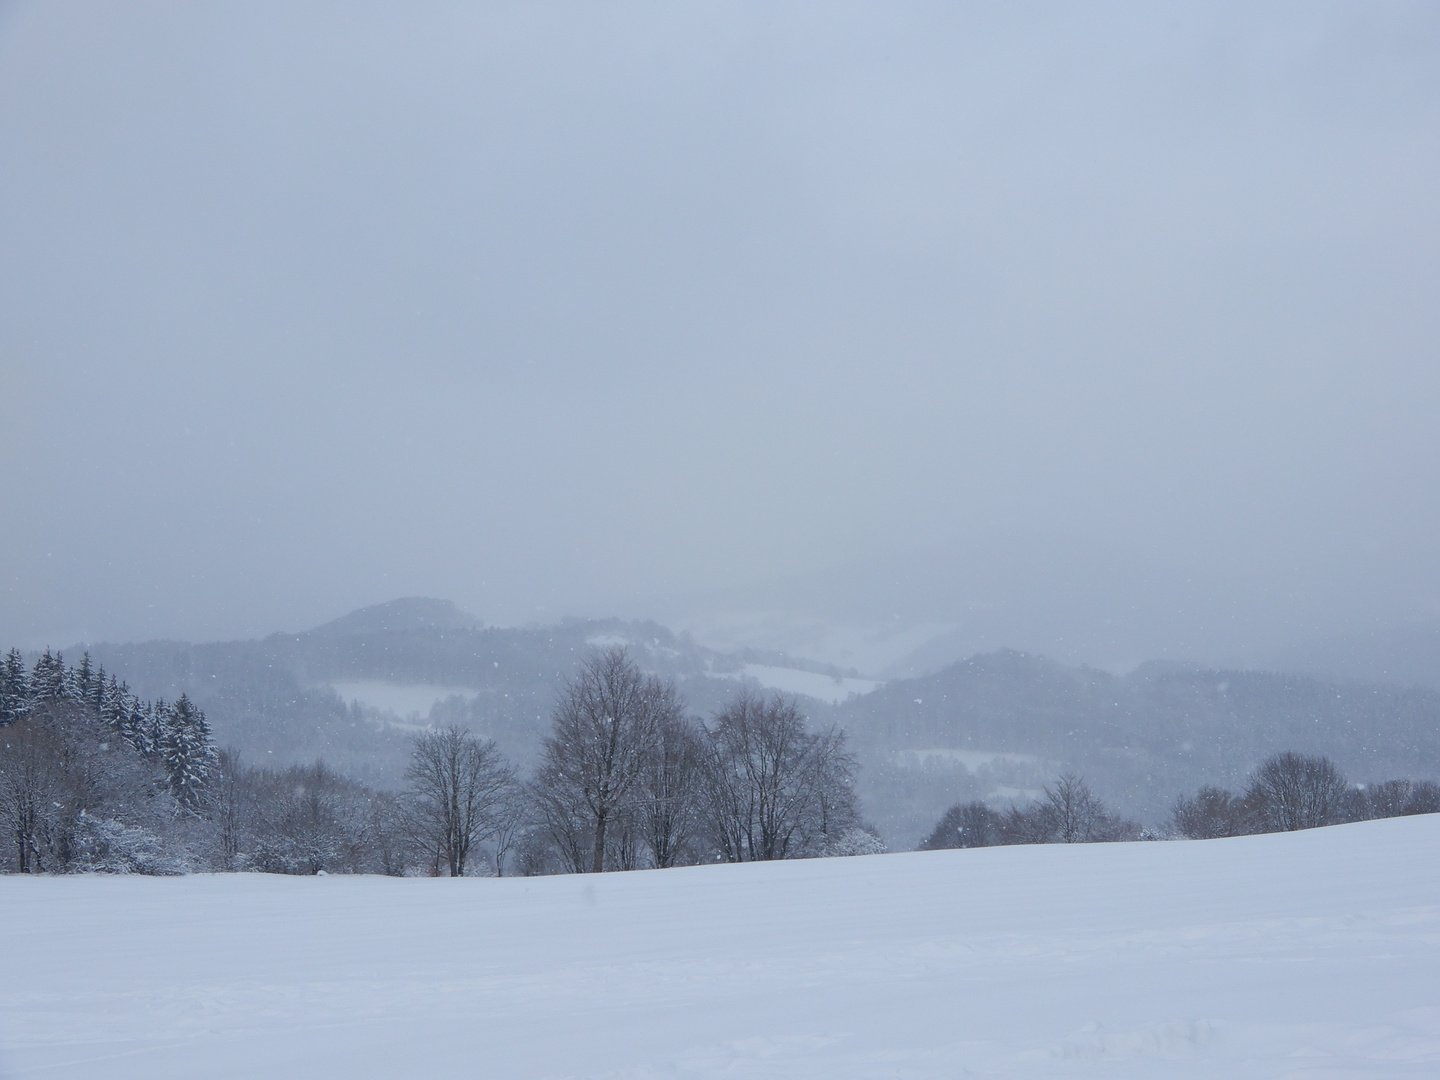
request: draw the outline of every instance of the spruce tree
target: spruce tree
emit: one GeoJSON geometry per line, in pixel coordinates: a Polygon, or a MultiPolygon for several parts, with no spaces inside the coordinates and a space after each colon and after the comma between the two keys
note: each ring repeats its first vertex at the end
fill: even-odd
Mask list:
{"type": "Polygon", "coordinates": [[[107,688],[107,677],[103,665],[92,665],[88,651],[84,655],[78,675],[82,701],[97,717],[103,713],[107,688]]]}
{"type": "Polygon", "coordinates": [[[47,648],[42,656],[37,660],[31,673],[29,684],[31,700],[37,704],[63,700],[65,696],[66,669],[61,654],[54,654],[47,648]]]}
{"type": "Polygon", "coordinates": [[[151,702],[136,701],[137,716],[135,748],[148,757],[161,752],[169,707],[162,698],[151,702]]]}
{"type": "Polygon", "coordinates": [[[112,674],[101,689],[97,711],[101,722],[109,734],[117,739],[125,739],[129,717],[129,705],[126,690],[112,674]]]}
{"type": "Polygon", "coordinates": [[[164,714],[164,725],[159,747],[170,791],[182,806],[193,810],[199,803],[202,791],[214,767],[217,755],[204,716],[184,694],[164,714]]]}
{"type": "Polygon", "coordinates": [[[23,658],[17,649],[12,648],[0,664],[0,726],[11,724],[28,711],[30,702],[29,682],[23,658]]]}
{"type": "Polygon", "coordinates": [[[60,700],[72,702],[80,702],[84,700],[84,693],[81,683],[78,669],[64,664],[59,653],[56,660],[60,662],[60,700]]]}
{"type": "Polygon", "coordinates": [[[133,749],[148,758],[155,749],[153,734],[156,722],[154,716],[155,710],[160,703],[145,703],[130,693],[126,684],[120,683],[115,722],[120,738],[133,749]]]}
{"type": "Polygon", "coordinates": [[[83,655],[81,663],[72,673],[72,681],[75,691],[74,698],[88,704],[94,701],[95,670],[87,649],[83,655]]]}

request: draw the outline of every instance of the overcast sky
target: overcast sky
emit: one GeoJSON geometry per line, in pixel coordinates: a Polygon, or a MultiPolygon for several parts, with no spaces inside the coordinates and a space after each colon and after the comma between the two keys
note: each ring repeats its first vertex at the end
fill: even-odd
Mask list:
{"type": "MultiPolygon", "coordinates": [[[[1062,579],[1079,551],[1184,579],[1218,605],[1243,604],[1271,637],[1440,615],[1440,7],[1432,3],[630,5],[246,3],[6,4],[0,15],[0,639],[25,646],[160,636],[208,639],[304,628],[364,604],[416,593],[452,598],[491,623],[676,608],[675,598],[738,595],[763,608],[768,585],[809,573],[862,583],[879,612],[892,571],[990,552],[990,569],[930,605],[1002,599],[1011,582],[1062,579]]],[[[1174,626],[1153,624],[1157,653],[1187,634],[1177,599],[1174,626]]],[[[1014,635],[1021,646],[1043,638],[1043,603],[1014,635]]]]}

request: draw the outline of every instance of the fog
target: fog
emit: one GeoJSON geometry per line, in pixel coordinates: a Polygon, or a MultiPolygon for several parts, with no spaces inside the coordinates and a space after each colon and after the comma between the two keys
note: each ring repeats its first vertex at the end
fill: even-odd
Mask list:
{"type": "Polygon", "coordinates": [[[882,667],[904,650],[857,651],[835,641],[949,635],[954,650],[1005,644],[1112,667],[1163,655],[1239,661],[1297,641],[1440,616],[1440,304],[1440,9],[1430,4],[577,5],[8,4],[0,22],[0,645],[254,636],[309,627],[361,605],[407,595],[447,596],[490,623],[530,623],[568,615],[654,617],[720,641],[765,640],[882,667]]]}

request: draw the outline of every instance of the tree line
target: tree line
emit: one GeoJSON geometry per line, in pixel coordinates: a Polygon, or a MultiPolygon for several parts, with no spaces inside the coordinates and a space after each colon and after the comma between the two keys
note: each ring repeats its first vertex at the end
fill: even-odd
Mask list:
{"type": "Polygon", "coordinates": [[[317,764],[278,769],[248,767],[235,752],[215,748],[203,715],[190,701],[143,702],[86,659],[76,668],[47,651],[29,671],[13,649],[0,669],[0,823],[10,842],[4,869],[25,873],[90,871],[164,873],[206,870],[447,875],[579,872],[868,853],[884,847],[862,823],[853,789],[856,765],[838,729],[812,733],[793,699],[744,693],[707,723],[687,715],[673,681],[644,675],[623,648],[589,655],[561,694],[537,769],[524,778],[491,742],[458,725],[424,732],[415,739],[404,792],[379,792],[317,764]]]}
{"type": "Polygon", "coordinates": [[[1245,791],[1239,795],[1210,785],[1176,803],[1172,817],[1173,830],[1183,837],[1198,839],[1298,830],[1357,821],[1440,812],[1440,785],[1428,781],[1392,780],[1365,786],[1351,784],[1329,758],[1286,752],[1270,757],[1255,770],[1245,791]]]}
{"type": "Polygon", "coordinates": [[[952,806],[944,814],[931,833],[920,845],[920,850],[932,850],[1026,844],[1109,842],[1141,839],[1145,834],[1139,825],[1114,813],[1095,795],[1082,777],[1067,773],[1027,805],[1012,805],[1002,810],[978,800],[952,806]]]}
{"type": "Polygon", "coordinates": [[[1166,832],[1151,833],[1112,812],[1091,790],[1082,777],[1067,773],[1029,804],[999,810],[980,800],[956,805],[947,810],[919,849],[930,850],[1023,844],[1107,842],[1165,837],[1203,839],[1298,830],[1365,820],[1428,813],[1440,813],[1440,785],[1427,781],[1393,780],[1369,786],[1351,784],[1329,758],[1286,752],[1271,756],[1256,769],[1242,795],[1209,785],[1175,803],[1166,832]]]}

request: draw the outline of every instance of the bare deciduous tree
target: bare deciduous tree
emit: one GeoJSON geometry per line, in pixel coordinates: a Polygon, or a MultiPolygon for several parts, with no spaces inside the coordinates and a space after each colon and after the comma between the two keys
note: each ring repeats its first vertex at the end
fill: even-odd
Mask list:
{"type": "Polygon", "coordinates": [[[68,797],[68,786],[64,768],[64,751],[61,735],[40,716],[25,716],[0,731],[0,817],[16,857],[16,870],[20,873],[42,873],[47,869],[68,797]]]}
{"type": "Polygon", "coordinates": [[[526,787],[514,782],[496,805],[490,838],[494,869],[497,877],[504,876],[508,858],[517,841],[521,839],[530,820],[531,806],[526,787]]]}
{"type": "Polygon", "coordinates": [[[1335,765],[1326,758],[1287,752],[1270,757],[1256,770],[1247,797],[1255,807],[1266,831],[1289,831],[1318,827],[1337,821],[1349,786],[1335,765]]]}
{"type": "Polygon", "coordinates": [[[718,715],[708,731],[705,766],[707,800],[706,811],[712,836],[722,858],[728,861],[761,861],[821,853],[829,835],[853,828],[858,817],[851,785],[856,765],[846,750],[843,733],[833,730],[817,735],[808,734],[795,701],[777,694],[765,698],[746,691],[718,715]]]}
{"type": "Polygon", "coordinates": [[[1207,839],[1240,835],[1254,831],[1250,809],[1243,799],[1236,798],[1231,792],[1212,786],[1204,786],[1193,797],[1180,799],[1174,808],[1172,819],[1175,830],[1182,836],[1192,839],[1207,839]]]}
{"type": "Polygon", "coordinates": [[[535,832],[521,846],[522,873],[528,875],[555,872],[557,859],[559,868],[568,873],[583,873],[594,867],[594,825],[582,791],[557,769],[549,769],[543,763],[528,788],[536,820],[535,832]]]}
{"type": "Polygon", "coordinates": [[[1011,805],[1004,813],[1001,831],[1001,843],[1011,845],[1056,843],[1056,830],[1048,804],[1042,801],[1025,806],[1011,805]]]}
{"type": "Polygon", "coordinates": [[[1013,807],[1005,813],[1001,831],[1002,843],[1027,844],[1113,842],[1136,839],[1142,833],[1138,825],[1113,813],[1096,797],[1082,778],[1074,774],[1064,774],[1053,786],[1044,789],[1042,798],[1025,808],[1013,807]]]}
{"type": "Polygon", "coordinates": [[[268,777],[270,790],[259,818],[263,831],[257,862],[267,870],[290,873],[313,874],[330,870],[343,861],[354,829],[363,828],[363,821],[356,821],[346,805],[341,781],[320,760],[311,765],[292,768],[275,777],[268,777]]]}
{"type": "Polygon", "coordinates": [[[214,827],[218,861],[222,869],[232,870],[237,867],[247,823],[259,814],[252,793],[252,786],[244,781],[244,771],[239,751],[230,747],[218,749],[216,768],[206,795],[206,812],[214,827]]]}
{"type": "Polygon", "coordinates": [[[1401,779],[1371,785],[1363,791],[1365,818],[1383,818],[1440,812],[1440,787],[1431,782],[1416,782],[1401,779]]]}
{"type": "Polygon", "coordinates": [[[540,813],[563,858],[576,869],[602,872],[615,839],[608,834],[621,816],[631,811],[655,738],[657,727],[664,719],[681,715],[679,702],[672,683],[643,675],[623,647],[595,652],[582,663],[579,673],[568,685],[554,715],[552,732],[545,742],[535,787],[540,813]],[[588,837],[588,867],[581,865],[585,833],[588,837]]]}
{"type": "Polygon", "coordinates": [[[992,846],[1001,843],[1003,816],[982,801],[973,801],[968,803],[952,806],[939,821],[933,831],[920,845],[920,850],[936,850],[992,846]]]}
{"type": "Polygon", "coordinates": [[[1440,785],[1430,781],[1412,782],[1410,794],[1402,808],[1402,814],[1408,815],[1440,813],[1440,785]]]}
{"type": "Polygon", "coordinates": [[[848,751],[846,735],[839,727],[833,726],[814,735],[813,753],[817,758],[815,797],[810,810],[810,818],[804,829],[806,855],[829,855],[835,845],[842,842],[853,848],[857,840],[856,831],[872,835],[874,842],[883,848],[883,843],[860,819],[858,799],[853,788],[859,767],[857,759],[848,751]]]}
{"type": "Polygon", "coordinates": [[[677,712],[661,717],[656,726],[654,741],[645,763],[636,800],[642,835],[654,868],[668,868],[684,861],[700,824],[703,741],[695,725],[677,712]]]}
{"type": "Polygon", "coordinates": [[[472,848],[492,833],[505,803],[511,796],[516,780],[491,740],[481,740],[465,728],[453,726],[421,734],[416,740],[407,777],[411,781],[408,803],[414,838],[432,860],[432,867],[437,874],[442,867],[453,877],[463,877],[472,848]]]}
{"type": "Polygon", "coordinates": [[[1088,842],[1100,838],[1107,814],[1083,779],[1076,774],[1066,773],[1059,778],[1054,787],[1045,789],[1045,801],[1059,842],[1066,843],[1088,842]]]}

